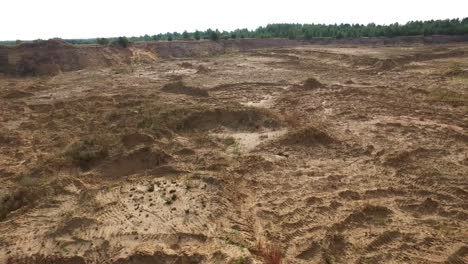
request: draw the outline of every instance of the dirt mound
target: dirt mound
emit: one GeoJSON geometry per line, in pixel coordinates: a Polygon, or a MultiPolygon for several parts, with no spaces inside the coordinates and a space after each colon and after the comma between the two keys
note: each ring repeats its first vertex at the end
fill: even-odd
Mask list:
{"type": "Polygon", "coordinates": [[[211,70],[208,68],[202,65],[201,65],[197,67],[197,73],[200,74],[205,74],[210,72],[211,70]]]}
{"type": "Polygon", "coordinates": [[[131,63],[134,64],[150,64],[155,62],[158,61],[158,58],[157,54],[154,53],[143,49],[139,49],[131,48],[131,63]]]}
{"type": "Polygon", "coordinates": [[[428,214],[434,214],[438,212],[441,208],[441,207],[440,203],[430,198],[428,198],[421,203],[405,204],[401,206],[403,210],[417,214],[425,215],[428,214]]]}
{"type": "Polygon", "coordinates": [[[443,76],[450,77],[468,77],[468,68],[464,68],[459,64],[453,64],[446,70],[443,72],[443,76]]]}
{"type": "Polygon", "coordinates": [[[299,253],[296,257],[296,258],[304,260],[309,260],[316,256],[320,251],[321,247],[320,244],[314,241],[310,245],[299,253]]]}
{"type": "Polygon", "coordinates": [[[394,240],[401,236],[401,233],[398,231],[385,231],[371,242],[371,243],[368,244],[367,249],[369,251],[374,251],[380,247],[390,243],[394,240]]]}
{"type": "Polygon", "coordinates": [[[302,85],[301,86],[302,89],[305,90],[312,90],[323,87],[323,84],[316,79],[312,77],[307,79],[306,79],[302,85]]]}
{"type": "Polygon", "coordinates": [[[241,39],[231,40],[209,41],[183,41],[161,42],[139,43],[135,43],[135,47],[145,48],[154,52],[163,58],[180,57],[198,57],[234,52],[268,48],[280,47],[297,46],[305,43],[298,41],[286,39],[271,38],[269,39],[241,39]]]}
{"type": "Polygon", "coordinates": [[[19,138],[17,133],[8,131],[9,130],[0,130],[0,145],[6,146],[7,145],[16,145],[21,144],[21,140],[19,138]]]}
{"type": "MultiPolygon", "coordinates": [[[[211,41],[190,41],[156,42],[134,43],[131,48],[126,49],[113,46],[87,45],[73,45],[58,39],[45,41],[39,41],[13,46],[0,46],[0,73],[27,75],[54,75],[64,72],[78,70],[90,67],[106,67],[136,63],[153,63],[160,58],[183,57],[198,57],[240,51],[244,51],[269,47],[297,46],[302,42],[284,39],[254,39],[211,41]]],[[[204,73],[205,69],[200,68],[198,73],[204,73]]],[[[190,66],[185,63],[183,67],[190,66]]]]}
{"type": "Polygon", "coordinates": [[[155,168],[158,166],[165,164],[169,161],[171,157],[163,151],[158,149],[152,149],[149,147],[145,146],[132,151],[128,154],[117,157],[115,157],[101,165],[97,169],[98,172],[107,177],[117,178],[155,168]]]}
{"type": "Polygon", "coordinates": [[[74,217],[69,220],[65,222],[56,229],[51,235],[54,236],[60,236],[65,234],[72,235],[73,232],[78,229],[81,229],[89,227],[91,225],[96,223],[97,222],[93,219],[81,217],[74,217]]]}
{"type": "Polygon", "coordinates": [[[444,152],[439,150],[426,149],[421,147],[411,150],[405,150],[400,152],[394,153],[389,154],[384,160],[383,165],[398,168],[406,167],[410,166],[413,161],[427,158],[435,155],[439,155],[444,152]]]}
{"type": "Polygon", "coordinates": [[[380,60],[376,62],[373,66],[373,69],[377,71],[387,71],[392,70],[398,67],[399,67],[399,65],[395,60],[391,59],[383,59],[385,60],[380,60]]]}
{"type": "Polygon", "coordinates": [[[176,254],[169,254],[162,252],[157,252],[153,254],[138,253],[124,259],[120,259],[112,263],[115,264],[148,264],[152,263],[163,264],[196,264],[204,262],[205,257],[199,254],[189,255],[184,254],[180,255],[176,254]]]}
{"type": "Polygon", "coordinates": [[[3,221],[10,213],[30,204],[32,204],[37,197],[37,194],[31,189],[26,188],[22,188],[14,192],[2,194],[0,197],[0,221],[3,221]]]}
{"type": "Polygon", "coordinates": [[[6,99],[15,99],[27,97],[34,95],[31,93],[19,90],[9,90],[11,91],[7,91],[2,97],[6,99]]]}
{"type": "Polygon", "coordinates": [[[324,259],[328,260],[332,259],[336,261],[337,261],[344,255],[349,243],[347,242],[345,237],[341,234],[331,234],[326,236],[323,242],[324,248],[325,248],[323,254],[324,259]]]}
{"type": "Polygon", "coordinates": [[[326,133],[314,127],[310,126],[309,127],[303,128],[293,131],[287,133],[286,135],[279,139],[279,142],[284,145],[296,145],[305,146],[324,145],[328,145],[337,142],[335,139],[326,133]]]}
{"type": "Polygon", "coordinates": [[[87,137],[73,143],[66,148],[63,155],[67,159],[74,165],[78,166],[82,169],[87,170],[104,159],[109,155],[109,144],[100,137],[87,137]]]}
{"type": "MultiPolygon", "coordinates": [[[[368,45],[414,43],[434,43],[467,42],[467,36],[414,36],[410,37],[338,39],[328,38],[318,38],[307,41],[299,41],[279,38],[259,39],[245,39],[210,41],[196,41],[148,42],[134,43],[131,48],[125,49],[113,46],[89,45],[71,45],[59,39],[44,41],[37,41],[14,46],[0,46],[0,73],[27,75],[53,75],[63,72],[77,70],[89,67],[113,66],[122,64],[143,63],[154,63],[158,58],[187,57],[199,57],[234,52],[269,48],[288,47],[309,44],[319,44],[368,45]]],[[[381,71],[390,66],[383,65],[381,71]]]]}
{"type": "Polygon", "coordinates": [[[132,52],[127,49],[121,49],[109,46],[104,47],[98,46],[84,46],[72,45],[57,39],[45,41],[38,41],[31,43],[27,43],[16,46],[8,47],[0,47],[0,59],[5,60],[0,62],[0,72],[11,74],[26,75],[55,75],[61,72],[79,70],[87,67],[108,66],[112,66],[122,64],[131,64],[132,52]]]}
{"type": "Polygon", "coordinates": [[[123,145],[128,148],[132,148],[138,145],[143,144],[148,144],[154,141],[154,139],[151,135],[135,132],[136,133],[127,134],[123,136],[121,140],[123,145]]]}
{"type": "Polygon", "coordinates": [[[184,62],[179,65],[183,68],[189,69],[193,68],[193,64],[188,62],[184,62]]]}
{"type": "Polygon", "coordinates": [[[204,97],[208,97],[209,95],[207,91],[196,87],[192,87],[185,85],[182,81],[178,81],[176,82],[170,83],[163,86],[162,91],[170,93],[179,94],[183,94],[193,96],[204,97]]]}
{"type": "Polygon", "coordinates": [[[382,225],[386,223],[392,217],[393,211],[383,206],[366,205],[360,210],[352,213],[341,222],[334,225],[333,228],[341,232],[347,229],[367,225],[382,225]]]}
{"type": "Polygon", "coordinates": [[[83,264],[87,263],[84,258],[77,256],[70,257],[50,256],[45,256],[37,254],[29,257],[19,258],[12,257],[8,259],[6,263],[11,264],[83,264]]]}
{"type": "Polygon", "coordinates": [[[198,65],[198,66],[193,64],[189,62],[184,62],[180,64],[179,63],[180,67],[187,69],[196,69],[196,73],[200,74],[204,74],[210,72],[210,69],[206,67],[203,65],[198,65]]]}
{"type": "MultiPolygon", "coordinates": [[[[134,59],[117,75],[114,68],[70,72],[51,78],[21,78],[0,74],[0,182],[0,263],[262,263],[283,257],[282,263],[393,263],[397,262],[424,263],[433,255],[438,262],[466,263],[467,251],[464,245],[467,222],[467,141],[465,108],[445,103],[444,99],[461,100],[466,94],[466,79],[445,77],[441,74],[453,63],[463,64],[468,54],[415,63],[411,54],[438,53],[452,56],[451,50],[468,51],[468,46],[464,44],[437,49],[421,45],[410,47],[327,47],[307,46],[217,57],[160,60],[150,65],[143,65],[136,61],[146,58],[134,59]],[[198,97],[160,91],[163,86],[177,81],[208,90],[210,97],[198,97]],[[403,66],[378,76],[371,68],[380,58],[391,58],[403,66]],[[314,77],[325,86],[311,91],[295,90],[309,77],[314,77]],[[2,96],[13,90],[29,92],[34,95],[18,99],[6,99],[2,96]],[[199,64],[212,70],[207,74],[196,74],[199,64]],[[258,250],[258,244],[279,246],[269,251],[266,246],[258,250]],[[427,91],[415,94],[416,89],[427,91]],[[287,60],[289,64],[275,63],[287,60]]],[[[76,52],[106,52],[110,47],[72,46],[76,52]]],[[[222,42],[201,41],[207,49],[215,46],[228,50],[222,42]]],[[[150,54],[156,51],[137,43],[128,49],[142,49],[150,54]]],[[[126,51],[121,47],[112,62],[118,62],[126,51]]],[[[194,41],[173,46],[201,45],[194,41]]],[[[252,41],[245,48],[251,48],[260,43],[252,41]]]]}
{"type": "Polygon", "coordinates": [[[174,129],[183,131],[194,130],[203,131],[215,129],[219,129],[223,127],[238,131],[247,131],[258,130],[262,128],[279,128],[281,125],[276,116],[265,110],[261,109],[246,107],[237,107],[239,108],[230,107],[226,108],[203,109],[201,110],[191,111],[178,120],[171,126],[176,128],[174,129]]]}

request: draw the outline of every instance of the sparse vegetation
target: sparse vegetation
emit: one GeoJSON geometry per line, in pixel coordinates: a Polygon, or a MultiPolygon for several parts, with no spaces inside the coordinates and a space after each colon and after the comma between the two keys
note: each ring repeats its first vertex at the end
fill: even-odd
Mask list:
{"type": "Polygon", "coordinates": [[[265,244],[262,242],[258,242],[256,246],[255,245],[255,250],[259,256],[263,258],[265,264],[282,264],[283,262],[283,255],[282,251],[280,247],[272,244],[265,244]]]}
{"type": "Polygon", "coordinates": [[[438,88],[438,89],[431,90],[430,94],[429,101],[436,103],[443,103],[448,104],[455,107],[462,106],[466,106],[468,103],[468,95],[459,93],[457,92],[442,88],[438,88]]]}
{"type": "Polygon", "coordinates": [[[3,221],[10,213],[23,207],[29,204],[33,203],[36,198],[35,191],[34,193],[33,188],[27,187],[21,187],[17,192],[1,194],[0,197],[0,221],[3,221]]]}
{"type": "Polygon", "coordinates": [[[229,147],[234,155],[236,156],[240,156],[241,154],[241,148],[239,143],[237,142],[236,142],[229,146],[229,147]]]}
{"type": "Polygon", "coordinates": [[[217,31],[211,31],[209,36],[210,40],[214,41],[218,41],[220,37],[219,34],[219,32],[217,31]]]}
{"type": "Polygon", "coordinates": [[[248,257],[242,256],[244,257],[240,257],[236,259],[232,262],[230,263],[233,264],[247,264],[251,263],[251,261],[248,257]]]}
{"type": "MultiPolygon", "coordinates": [[[[466,89],[461,81],[466,70],[466,44],[408,45],[402,47],[342,47],[338,45],[271,48],[214,56],[167,59],[139,63],[138,58],[153,45],[145,43],[128,50],[113,47],[99,48],[95,45],[73,47],[60,41],[5,48],[12,51],[31,47],[33,58],[46,58],[42,53],[57,46],[94,56],[117,57],[116,64],[65,73],[53,78],[23,78],[0,75],[0,102],[4,104],[0,126],[0,220],[5,233],[1,244],[13,262],[35,263],[24,259],[39,253],[48,262],[106,262],[114,252],[122,252],[120,262],[238,263],[340,263],[361,262],[378,263],[383,255],[387,261],[401,260],[401,247],[405,248],[408,263],[425,259],[421,254],[440,254],[440,262],[457,258],[466,225],[463,181],[467,137],[464,124],[466,89]],[[400,66],[376,75],[375,62],[397,60],[400,66]],[[414,241],[438,246],[421,248],[406,247],[414,241]],[[274,244],[262,243],[257,247],[251,242],[260,237],[274,244]],[[209,68],[208,74],[197,74],[200,65],[209,68]],[[210,96],[193,96],[201,91],[208,91],[210,96]],[[24,236],[31,240],[22,244],[16,241],[24,236]]],[[[158,45],[185,53],[184,47],[230,47],[239,43],[211,43],[207,40],[198,43],[162,43],[158,45]]],[[[270,44],[277,40],[262,41],[248,40],[241,47],[264,42],[270,44]]],[[[53,61],[62,60],[58,51],[53,61]]],[[[230,35],[220,32],[220,39],[230,35]]]]}
{"type": "Polygon", "coordinates": [[[107,45],[109,44],[109,40],[105,38],[97,38],[97,41],[96,39],[97,44],[102,45],[107,45]]]}
{"type": "MultiPolygon", "coordinates": [[[[181,33],[174,32],[162,33],[151,36],[146,34],[142,36],[126,38],[122,37],[118,38],[113,40],[118,42],[120,38],[124,38],[132,42],[143,41],[148,41],[193,39],[197,40],[204,39],[209,39],[217,42],[219,39],[252,38],[278,38],[301,39],[309,40],[315,38],[338,38],[379,37],[413,36],[420,35],[460,35],[468,33],[468,17],[463,19],[427,20],[429,21],[410,21],[405,24],[394,23],[387,25],[378,25],[374,23],[362,24],[350,24],[346,23],[329,25],[325,24],[269,24],[266,26],[261,26],[254,30],[242,29],[237,29],[229,32],[225,31],[212,30],[189,32],[185,31],[181,33]]],[[[74,44],[84,44],[99,43],[103,38],[96,38],[94,39],[68,39],[64,41],[74,44]]],[[[17,44],[16,41],[0,41],[0,44],[9,45],[17,44]]],[[[128,46],[119,45],[125,48],[128,46]]]]}
{"type": "Polygon", "coordinates": [[[199,32],[198,30],[194,32],[194,39],[196,40],[200,40],[201,38],[200,30],[199,32]]]}
{"type": "Polygon", "coordinates": [[[127,48],[130,44],[130,42],[127,37],[123,36],[125,37],[118,37],[113,43],[114,45],[119,46],[123,48],[127,48]]]}
{"type": "MultiPolygon", "coordinates": [[[[191,32],[158,34],[153,36],[148,35],[130,38],[130,41],[168,40],[170,41],[180,39],[194,39],[198,40],[202,38],[216,41],[222,38],[227,39],[231,38],[234,39],[238,36],[241,38],[278,38],[301,39],[309,40],[313,38],[345,38],[368,37],[387,37],[404,36],[427,35],[447,35],[468,34],[468,18],[462,19],[454,19],[419,21],[410,21],[405,24],[394,23],[387,25],[378,25],[374,23],[365,24],[336,24],[332,25],[320,24],[272,24],[252,30],[244,29],[237,29],[233,31],[220,33],[217,29],[214,31],[210,29],[202,32],[199,31],[191,32]]],[[[91,39],[89,40],[66,40],[72,43],[91,43],[96,40],[91,39]]]]}
{"type": "Polygon", "coordinates": [[[208,92],[205,90],[195,87],[188,86],[186,85],[181,81],[175,81],[177,82],[169,83],[163,86],[162,91],[179,94],[184,94],[194,96],[206,97],[209,96],[208,92]]]}
{"type": "Polygon", "coordinates": [[[323,84],[316,79],[314,78],[309,78],[305,80],[302,86],[303,89],[306,90],[311,90],[319,88],[323,86],[323,84]]]}
{"type": "Polygon", "coordinates": [[[108,145],[103,142],[101,138],[92,137],[88,137],[80,141],[76,142],[69,146],[66,150],[64,154],[68,158],[76,165],[83,169],[88,169],[94,164],[98,161],[103,159],[109,155],[109,149],[108,145]]]}
{"type": "Polygon", "coordinates": [[[186,40],[190,39],[190,36],[188,32],[186,31],[185,30],[182,34],[182,39],[186,40]]]}

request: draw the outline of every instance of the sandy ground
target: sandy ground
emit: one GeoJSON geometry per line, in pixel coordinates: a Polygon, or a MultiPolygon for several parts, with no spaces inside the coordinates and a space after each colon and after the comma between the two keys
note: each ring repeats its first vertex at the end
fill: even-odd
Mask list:
{"type": "Polygon", "coordinates": [[[468,45],[443,45],[431,46],[345,48],[317,46],[264,50],[195,59],[160,60],[156,63],[70,72],[51,77],[0,77],[0,263],[273,263],[263,249],[271,248],[281,252],[285,263],[468,263],[468,45]]]}

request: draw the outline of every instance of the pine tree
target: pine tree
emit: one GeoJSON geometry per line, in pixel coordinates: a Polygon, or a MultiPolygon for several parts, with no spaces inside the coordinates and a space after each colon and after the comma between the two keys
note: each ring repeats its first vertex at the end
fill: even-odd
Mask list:
{"type": "Polygon", "coordinates": [[[210,36],[210,40],[214,41],[218,41],[219,39],[219,33],[216,29],[216,31],[211,31],[210,36]]]}
{"type": "Polygon", "coordinates": [[[200,40],[201,36],[200,38],[200,33],[197,29],[194,34],[194,38],[197,40],[200,40]]]}
{"type": "Polygon", "coordinates": [[[182,38],[186,40],[190,38],[189,35],[190,34],[186,31],[185,30],[182,34],[182,38]]]}

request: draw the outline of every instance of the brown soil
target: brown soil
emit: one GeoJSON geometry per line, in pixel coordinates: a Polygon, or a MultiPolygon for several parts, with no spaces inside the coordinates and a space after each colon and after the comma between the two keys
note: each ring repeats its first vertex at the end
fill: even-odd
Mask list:
{"type": "Polygon", "coordinates": [[[377,45],[388,40],[381,39],[368,45],[354,46],[320,40],[330,45],[304,45],[286,40],[258,40],[207,42],[139,43],[128,49],[91,46],[73,46],[57,41],[0,48],[0,61],[8,48],[8,64],[0,63],[0,69],[34,76],[0,75],[0,263],[269,263],[281,257],[285,263],[468,263],[468,155],[468,80],[465,75],[468,64],[467,44],[414,45],[408,40],[405,47],[377,45]]]}
{"type": "Polygon", "coordinates": [[[311,90],[319,88],[323,86],[323,84],[319,82],[319,81],[314,78],[310,78],[306,79],[300,88],[301,88],[305,90],[311,90]]]}
{"type": "Polygon", "coordinates": [[[182,94],[194,96],[200,96],[205,97],[209,96],[208,92],[205,90],[199,88],[187,86],[181,81],[176,81],[178,82],[171,83],[164,85],[162,89],[161,90],[165,92],[178,94],[182,94]]]}

